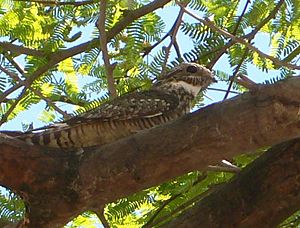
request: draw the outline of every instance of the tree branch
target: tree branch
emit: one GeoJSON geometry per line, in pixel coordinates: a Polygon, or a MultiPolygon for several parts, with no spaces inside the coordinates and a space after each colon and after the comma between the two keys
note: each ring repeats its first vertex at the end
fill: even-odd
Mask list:
{"type": "Polygon", "coordinates": [[[84,5],[93,4],[96,2],[94,1],[86,1],[70,2],[64,2],[54,1],[38,0],[14,0],[12,1],[21,2],[30,2],[42,4],[49,5],[54,5],[58,6],[71,5],[75,7],[81,6],[84,5]]]}
{"type": "MultiPolygon", "coordinates": [[[[34,72],[31,75],[27,80],[29,84],[30,84],[44,73],[48,71],[52,67],[63,60],[91,49],[99,45],[99,38],[95,38],[89,41],[70,48],[49,54],[48,57],[49,61],[44,65],[40,67],[34,72]]],[[[163,6],[172,0],[156,0],[152,2],[133,11],[128,11],[125,17],[121,20],[113,27],[107,33],[107,42],[111,40],[111,39],[135,20],[163,6]]],[[[20,84],[16,84],[2,93],[0,96],[0,103],[10,94],[18,89],[24,85],[20,84]]]]}
{"type": "Polygon", "coordinates": [[[139,133],[99,148],[85,148],[83,153],[79,156],[74,152],[68,152],[35,146],[18,146],[18,140],[12,139],[7,136],[0,138],[0,184],[12,188],[23,197],[29,210],[28,220],[32,223],[32,227],[53,227],[62,225],[84,210],[101,208],[107,203],[194,170],[205,170],[208,165],[215,164],[224,159],[229,160],[236,155],[299,137],[299,127],[300,79],[295,77],[270,85],[262,85],[255,90],[217,104],[212,105],[198,111],[185,116],[177,121],[139,133]],[[236,121],[232,125],[232,119],[236,121]],[[60,208],[56,207],[59,202],[60,208]]]}
{"type": "MultiPolygon", "coordinates": [[[[269,22],[272,18],[274,18],[281,6],[284,2],[284,0],[280,0],[277,4],[276,6],[266,18],[260,22],[256,28],[255,28],[249,33],[242,37],[248,40],[248,42],[250,42],[264,25],[269,22]]],[[[215,64],[218,60],[227,50],[230,47],[236,43],[235,41],[231,39],[217,54],[215,58],[211,61],[210,60],[209,66],[206,66],[210,69],[212,69],[215,64]]],[[[232,34],[232,35],[236,35],[236,32],[238,28],[238,24],[237,24],[233,33],[232,34]]],[[[239,18],[238,22],[240,22],[242,18],[243,14],[243,13],[242,13],[239,18]]],[[[244,9],[243,12],[247,8],[247,4],[246,4],[244,9]]],[[[287,62],[286,60],[283,61],[287,62]]],[[[247,3],[249,2],[248,0],[247,3]]]]}
{"type": "Polygon", "coordinates": [[[46,53],[44,51],[38,50],[33,49],[18,45],[13,44],[9,42],[2,41],[1,43],[0,41],[0,47],[2,51],[9,51],[19,55],[24,54],[32,56],[43,57],[45,57],[46,53]]]}
{"type": "MultiPolygon", "coordinates": [[[[25,84],[23,85],[25,86],[21,94],[13,103],[13,104],[1,119],[0,122],[0,127],[5,121],[6,123],[7,119],[19,102],[23,97],[26,93],[26,87],[28,90],[28,88],[42,99],[51,107],[56,111],[59,113],[66,119],[70,118],[71,116],[64,111],[62,110],[54,104],[52,100],[46,97],[39,91],[31,87],[31,85],[27,85],[26,82],[27,81],[22,80],[16,75],[12,72],[11,72],[4,68],[0,65],[0,70],[7,74],[10,77],[21,84],[25,84]]],[[[24,74],[24,71],[19,67],[17,63],[12,60],[14,64],[21,74],[24,74]]]]}
{"type": "MultiPolygon", "coordinates": [[[[181,8],[180,11],[173,26],[171,30],[171,33],[169,34],[171,39],[169,44],[165,49],[165,56],[164,61],[162,65],[162,69],[161,74],[162,75],[165,73],[166,69],[166,67],[170,53],[170,51],[173,45],[176,45],[176,37],[180,26],[182,22],[182,18],[184,14],[184,12],[181,8]]],[[[181,3],[185,6],[189,3],[187,2],[185,3],[181,3]]]]}
{"type": "Polygon", "coordinates": [[[263,224],[264,227],[276,227],[283,221],[299,209],[300,201],[299,194],[294,194],[300,191],[297,177],[299,176],[300,170],[300,161],[299,157],[300,143],[300,139],[295,139],[275,146],[270,149],[258,159],[248,166],[230,182],[225,184],[205,198],[197,203],[194,207],[188,210],[165,226],[163,227],[233,227],[259,227],[263,224]]]}
{"type": "Polygon", "coordinates": [[[228,86],[227,90],[223,99],[224,100],[226,100],[229,94],[234,81],[235,81],[235,77],[236,78],[238,73],[239,73],[240,68],[247,57],[249,49],[247,48],[246,48],[242,56],[241,57],[239,64],[237,65],[232,76],[230,78],[230,82],[228,86]]]}
{"type": "Polygon", "coordinates": [[[275,7],[270,13],[267,17],[262,20],[257,27],[252,30],[254,31],[252,31],[244,37],[243,38],[253,39],[255,35],[259,32],[260,29],[264,26],[273,18],[275,18],[275,17],[279,10],[282,5],[284,4],[285,0],[280,0],[275,7]]]}
{"type": "Polygon", "coordinates": [[[113,75],[114,66],[110,64],[110,58],[108,53],[107,42],[106,32],[105,28],[106,10],[106,0],[102,0],[100,1],[99,12],[99,17],[97,22],[97,26],[100,34],[100,45],[104,62],[106,74],[108,85],[108,90],[111,97],[116,97],[117,93],[115,85],[115,81],[113,75]]]}
{"type": "Polygon", "coordinates": [[[257,48],[252,45],[248,42],[242,38],[237,37],[233,35],[226,31],[219,28],[211,21],[207,18],[203,19],[199,17],[193,13],[189,11],[181,4],[178,3],[187,14],[198,20],[213,30],[236,42],[236,43],[240,43],[244,45],[249,49],[259,54],[261,57],[266,58],[272,61],[275,65],[280,66],[284,66],[291,69],[295,69],[300,70],[300,66],[295,65],[290,63],[285,62],[279,59],[264,53],[257,48]]]}

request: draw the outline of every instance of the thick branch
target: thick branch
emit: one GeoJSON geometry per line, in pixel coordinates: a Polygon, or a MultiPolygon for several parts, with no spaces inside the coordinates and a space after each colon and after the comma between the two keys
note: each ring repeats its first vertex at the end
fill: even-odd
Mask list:
{"type": "Polygon", "coordinates": [[[280,144],[271,148],[262,156],[250,165],[229,183],[223,186],[201,201],[194,207],[187,211],[164,227],[259,227],[263,224],[264,227],[275,227],[284,220],[300,208],[300,198],[298,193],[300,189],[298,178],[300,171],[300,159],[299,155],[300,145],[300,139],[290,141],[280,144]]]}
{"type": "Polygon", "coordinates": [[[194,113],[187,115],[179,120],[169,124],[148,130],[100,148],[86,148],[81,157],[75,154],[34,146],[29,149],[24,147],[18,148],[13,145],[7,145],[6,140],[0,141],[0,183],[13,189],[23,196],[30,210],[28,217],[34,227],[51,227],[60,226],[65,223],[71,218],[84,210],[101,208],[104,204],[134,193],[141,190],[161,183],[172,178],[193,170],[204,170],[208,165],[215,164],[224,159],[229,159],[236,155],[292,139],[300,136],[299,122],[300,118],[299,110],[300,98],[300,78],[295,77],[275,84],[258,87],[256,90],[218,104],[214,104],[194,113]]]}

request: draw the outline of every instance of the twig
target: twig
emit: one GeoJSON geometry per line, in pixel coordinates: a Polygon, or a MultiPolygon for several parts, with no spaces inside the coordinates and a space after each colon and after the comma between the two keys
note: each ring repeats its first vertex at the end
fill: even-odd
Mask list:
{"type": "MultiPolygon", "coordinates": [[[[235,42],[231,40],[228,43],[221,47],[223,48],[219,49],[218,48],[219,52],[216,55],[214,59],[213,58],[207,66],[208,69],[212,69],[213,67],[216,63],[221,57],[224,53],[226,53],[228,48],[232,46],[232,45],[236,43],[235,42]]],[[[212,50],[211,52],[206,55],[216,52],[214,51],[216,50],[212,50]]],[[[205,56],[204,54],[203,57],[205,56]]]]}
{"type": "Polygon", "coordinates": [[[217,165],[211,165],[210,166],[209,165],[207,169],[208,171],[223,172],[234,173],[238,173],[242,170],[230,167],[228,167],[217,165]]]}
{"type": "Polygon", "coordinates": [[[173,33],[174,35],[174,31],[177,26],[175,25],[177,24],[179,15],[178,16],[170,30],[164,35],[161,39],[151,46],[146,48],[144,52],[142,57],[144,57],[149,54],[152,50],[165,40],[168,36],[172,36],[173,33]]]}
{"type": "MultiPolygon", "coordinates": [[[[26,81],[21,80],[17,75],[12,72],[11,72],[4,68],[0,65],[0,70],[2,71],[10,77],[21,84],[24,84],[25,87],[22,92],[20,96],[25,94],[26,88],[30,89],[33,92],[44,100],[45,100],[46,103],[56,111],[62,115],[66,119],[70,118],[71,116],[56,106],[50,99],[46,97],[39,91],[31,87],[31,85],[27,84],[26,81]]],[[[17,99],[13,104],[8,111],[7,110],[8,114],[3,116],[1,120],[0,125],[7,121],[7,119],[10,114],[16,106],[21,99],[17,99]],[[12,107],[14,108],[11,109],[11,107],[12,107]]],[[[24,73],[22,70],[20,73],[24,73]]],[[[15,62],[13,63],[16,65],[17,65],[15,62]]],[[[18,69],[21,69],[19,66],[18,69]]]]}
{"type": "Polygon", "coordinates": [[[234,81],[235,81],[236,76],[238,73],[240,69],[240,68],[247,56],[248,52],[249,49],[247,47],[239,63],[235,69],[235,70],[231,78],[227,91],[223,99],[224,100],[226,100],[229,94],[234,81]]]}
{"type": "Polygon", "coordinates": [[[250,0],[247,0],[247,1],[240,16],[239,16],[233,32],[231,33],[234,35],[236,35],[238,29],[243,17],[244,17],[244,15],[247,9],[249,4],[250,4],[250,0]]]}
{"type": "Polygon", "coordinates": [[[185,193],[187,192],[193,187],[205,179],[207,176],[208,175],[204,174],[200,176],[199,176],[197,180],[197,181],[194,182],[190,188],[183,192],[172,196],[171,198],[163,202],[160,206],[155,212],[152,216],[147,222],[147,223],[143,225],[143,228],[149,228],[153,227],[154,224],[158,224],[161,220],[161,218],[159,222],[152,223],[158,215],[167,205],[175,200],[181,196],[185,193]]]}
{"type": "Polygon", "coordinates": [[[144,57],[150,53],[153,49],[161,43],[169,36],[172,29],[173,29],[173,25],[171,29],[168,33],[166,33],[164,37],[163,37],[153,45],[144,49],[144,53],[143,53],[142,57],[144,57]]]}
{"type": "Polygon", "coordinates": [[[245,75],[241,73],[238,73],[236,77],[236,79],[237,83],[241,85],[250,90],[254,90],[258,89],[260,85],[258,84],[257,84],[251,80],[245,75]]]}
{"type": "Polygon", "coordinates": [[[7,111],[1,118],[0,122],[0,126],[7,121],[8,117],[13,111],[22,98],[25,96],[27,90],[26,86],[25,86],[20,94],[13,104],[11,105],[7,111]]]}
{"type": "Polygon", "coordinates": [[[257,32],[266,24],[273,18],[275,17],[278,11],[282,5],[285,1],[286,0],[280,0],[275,7],[267,17],[261,21],[257,27],[255,29],[245,36],[242,38],[246,38],[253,39],[257,32]]]}
{"type": "Polygon", "coordinates": [[[152,216],[147,222],[147,223],[142,226],[144,228],[149,228],[153,227],[153,224],[152,224],[155,219],[158,215],[167,205],[175,200],[181,196],[182,196],[182,193],[174,195],[172,197],[162,203],[160,206],[155,212],[152,216]]]}
{"type": "Polygon", "coordinates": [[[11,78],[16,81],[19,81],[19,79],[16,73],[8,71],[8,70],[0,65],[0,70],[6,74],[11,78]]]}
{"type": "MultiPolygon", "coordinates": [[[[223,92],[227,92],[227,90],[214,88],[207,88],[207,90],[210,90],[223,92]]],[[[240,92],[232,91],[229,92],[231,93],[240,95],[238,94],[242,94],[240,92]]]]}
{"type": "Polygon", "coordinates": [[[177,41],[176,39],[173,45],[175,49],[177,56],[178,59],[181,60],[182,60],[182,58],[180,50],[179,45],[177,41]]]}
{"type": "Polygon", "coordinates": [[[103,227],[105,228],[109,228],[110,226],[104,215],[104,208],[100,208],[100,211],[96,210],[93,211],[98,217],[101,222],[103,227]]]}
{"type": "Polygon", "coordinates": [[[29,48],[19,45],[11,44],[13,43],[2,41],[4,42],[0,42],[0,46],[3,51],[10,51],[16,54],[22,55],[20,54],[26,54],[32,56],[43,57],[45,56],[45,52],[40,50],[37,50],[29,48]]]}
{"type": "MultiPolygon", "coordinates": [[[[163,75],[165,73],[166,69],[166,67],[170,52],[171,48],[176,42],[176,36],[180,26],[182,22],[182,18],[184,14],[184,10],[181,8],[174,24],[171,30],[172,32],[168,35],[170,35],[171,40],[169,44],[165,49],[165,56],[164,61],[162,65],[162,70],[161,75],[163,75]]],[[[185,6],[189,3],[187,2],[181,4],[184,6],[185,6]]]]}
{"type": "Polygon", "coordinates": [[[235,173],[239,173],[241,170],[242,169],[237,166],[226,160],[222,160],[221,165],[209,165],[208,168],[209,171],[226,172],[235,173]]]}
{"type": "MultiPolygon", "coordinates": [[[[211,60],[207,67],[210,69],[212,69],[215,64],[227,50],[230,47],[234,44],[236,43],[231,40],[229,42],[222,47],[216,55],[214,59],[211,60]]],[[[232,33],[234,35],[236,35],[237,32],[240,24],[248,7],[248,5],[250,2],[250,0],[247,0],[247,1],[241,14],[238,18],[237,22],[234,29],[232,33]]],[[[210,53],[214,53],[213,51],[210,53]]],[[[239,2],[238,0],[237,4],[239,2]]],[[[236,6],[237,8],[237,5],[236,6]]]]}
{"type": "MultiPolygon", "coordinates": [[[[39,77],[49,69],[61,61],[75,55],[79,54],[99,45],[99,38],[94,38],[94,39],[67,49],[62,50],[48,54],[48,62],[44,65],[40,67],[28,77],[27,82],[31,83],[39,77]]],[[[111,40],[111,39],[135,20],[163,6],[172,0],[155,0],[150,3],[139,8],[133,11],[129,11],[123,19],[121,20],[113,27],[107,33],[107,41],[111,40]]],[[[4,92],[0,96],[0,103],[5,100],[7,96],[23,86],[23,84],[16,84],[4,92]]]]}
{"type": "Polygon", "coordinates": [[[98,20],[97,25],[100,35],[100,45],[101,47],[104,64],[107,77],[108,87],[109,93],[112,97],[116,97],[117,95],[115,84],[115,81],[113,77],[113,69],[114,67],[110,64],[110,60],[108,52],[107,44],[107,40],[105,28],[106,8],[106,0],[101,0],[100,3],[99,17],[98,20]]]}
{"type": "Polygon", "coordinates": [[[252,45],[245,40],[245,39],[237,37],[224,30],[219,28],[211,21],[207,18],[203,19],[199,17],[185,8],[181,3],[178,3],[184,11],[186,13],[194,18],[198,20],[213,30],[217,32],[218,32],[226,37],[231,39],[237,43],[243,44],[244,45],[251,50],[259,54],[261,57],[266,58],[270,60],[276,65],[280,66],[284,66],[291,69],[295,69],[300,70],[300,66],[288,63],[274,57],[264,53],[257,48],[252,45]]]}
{"type": "Polygon", "coordinates": [[[44,96],[41,92],[30,87],[29,89],[44,100],[46,103],[56,111],[61,114],[64,118],[64,119],[68,119],[72,116],[70,115],[66,112],[62,110],[54,104],[52,100],[44,96]]]}
{"type": "MultiPolygon", "coordinates": [[[[252,31],[241,38],[249,39],[248,40],[250,43],[250,40],[254,39],[255,36],[264,25],[271,19],[275,16],[281,6],[284,2],[284,0],[280,0],[276,6],[266,18],[260,22],[256,28],[252,31]]],[[[215,58],[209,63],[208,68],[211,69],[212,69],[214,65],[218,60],[227,50],[230,47],[236,43],[235,41],[231,39],[217,54],[215,58]]],[[[234,32],[231,34],[236,35],[236,32],[238,28],[236,25],[234,32]]],[[[243,14],[241,14],[239,18],[240,19],[241,19],[243,14]]],[[[245,9],[247,5],[243,8],[245,9]]],[[[240,22],[241,20],[237,21],[240,22]]]]}
{"type": "Polygon", "coordinates": [[[54,5],[58,6],[71,5],[76,7],[84,5],[93,4],[97,2],[93,1],[88,1],[72,2],[66,2],[52,1],[36,0],[12,0],[18,2],[18,1],[25,2],[30,2],[42,4],[49,5],[54,5]]]}

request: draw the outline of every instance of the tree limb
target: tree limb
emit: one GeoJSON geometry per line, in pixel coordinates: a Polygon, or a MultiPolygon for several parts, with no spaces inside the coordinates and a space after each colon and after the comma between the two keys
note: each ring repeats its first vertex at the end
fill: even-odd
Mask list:
{"type": "Polygon", "coordinates": [[[18,1],[21,2],[32,2],[41,4],[50,5],[63,6],[67,5],[71,5],[75,7],[76,7],[84,5],[93,4],[96,2],[92,0],[88,1],[69,2],[50,1],[44,0],[12,0],[18,2],[18,1]]]}
{"type": "Polygon", "coordinates": [[[300,200],[299,194],[297,194],[300,190],[299,182],[300,164],[299,154],[300,146],[300,139],[295,139],[275,146],[270,149],[258,159],[251,164],[230,182],[224,185],[199,202],[192,208],[186,211],[181,215],[162,227],[262,227],[276,227],[288,217],[298,210],[299,210],[300,200]]]}
{"type": "Polygon", "coordinates": [[[224,30],[219,28],[211,21],[207,18],[203,19],[199,17],[185,8],[185,7],[178,3],[187,14],[198,20],[213,30],[238,43],[245,45],[248,49],[253,51],[259,54],[261,57],[266,58],[272,61],[275,65],[280,66],[284,66],[290,69],[295,69],[300,70],[300,66],[295,65],[287,62],[285,62],[279,59],[264,53],[257,48],[255,47],[244,39],[239,37],[237,37],[224,30]]]}
{"type": "Polygon", "coordinates": [[[270,85],[262,85],[255,90],[217,104],[212,105],[186,116],[169,124],[147,130],[99,148],[85,148],[83,154],[79,154],[35,146],[29,146],[22,142],[16,143],[17,140],[7,137],[0,137],[0,183],[14,190],[22,196],[29,210],[27,217],[33,227],[53,227],[62,225],[81,212],[85,210],[101,208],[104,204],[129,195],[141,190],[194,170],[205,170],[208,165],[215,164],[224,159],[230,160],[233,156],[292,139],[300,136],[300,114],[299,110],[300,96],[300,78],[295,77],[270,85]],[[236,124],[231,124],[234,118],[236,124]]]}
{"type": "Polygon", "coordinates": [[[115,85],[115,81],[113,75],[114,66],[110,64],[110,59],[107,46],[107,39],[105,27],[106,9],[106,0],[101,0],[100,2],[99,17],[97,22],[97,26],[100,34],[100,45],[102,53],[105,68],[108,85],[108,90],[111,97],[116,97],[117,93],[115,85]]]}
{"type": "MultiPolygon", "coordinates": [[[[63,60],[91,49],[99,45],[99,38],[95,38],[87,42],[77,45],[73,47],[48,54],[48,62],[44,65],[40,67],[30,75],[30,76],[27,80],[29,85],[30,84],[44,73],[48,71],[52,67],[63,60]]],[[[172,0],[156,0],[135,10],[127,12],[126,16],[122,19],[113,27],[107,33],[107,41],[109,41],[121,31],[127,27],[131,23],[135,20],[163,6],[172,0]]],[[[5,91],[0,95],[0,103],[10,94],[18,89],[24,85],[18,83],[13,86],[5,91]]]]}
{"type": "Polygon", "coordinates": [[[1,43],[0,41],[0,47],[2,51],[9,51],[15,54],[21,55],[22,54],[26,54],[31,56],[44,57],[45,57],[46,53],[43,51],[29,48],[19,45],[13,44],[9,42],[2,41],[1,43]]]}

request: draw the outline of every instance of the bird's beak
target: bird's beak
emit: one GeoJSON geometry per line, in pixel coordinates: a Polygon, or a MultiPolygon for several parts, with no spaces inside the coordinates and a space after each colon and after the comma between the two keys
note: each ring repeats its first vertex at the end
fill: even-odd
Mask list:
{"type": "Polygon", "coordinates": [[[217,83],[218,81],[214,78],[212,78],[212,83],[217,83]]]}

